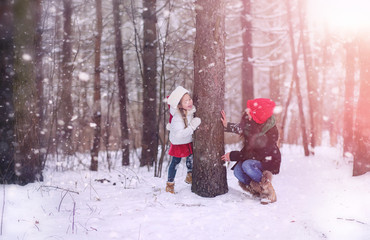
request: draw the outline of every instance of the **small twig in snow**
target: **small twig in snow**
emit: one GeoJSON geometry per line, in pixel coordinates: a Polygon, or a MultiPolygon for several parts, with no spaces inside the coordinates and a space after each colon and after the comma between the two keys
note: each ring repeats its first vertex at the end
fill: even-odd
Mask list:
{"type": "Polygon", "coordinates": [[[72,193],[79,194],[79,192],[73,191],[68,189],[57,187],[59,186],[51,186],[43,185],[39,187],[39,189],[42,188],[54,188],[58,190],[61,190],[66,191],[72,193]]]}
{"type": "Polygon", "coordinates": [[[36,220],[34,223],[34,225],[38,230],[39,232],[40,230],[38,226],[39,222],[39,221],[36,220]]]}
{"type": "Polygon", "coordinates": [[[368,225],[364,222],[362,222],[360,221],[355,219],[345,218],[339,218],[339,217],[336,219],[341,220],[349,221],[356,222],[361,224],[368,225]]]}
{"type": "Polygon", "coordinates": [[[58,212],[60,212],[61,205],[65,197],[68,193],[68,190],[62,197],[58,207],[58,212]]]}
{"type": "Polygon", "coordinates": [[[200,204],[191,204],[179,203],[175,203],[175,205],[177,205],[187,207],[199,207],[204,206],[206,205],[200,204]]]}
{"type": "Polygon", "coordinates": [[[75,208],[76,204],[74,201],[73,208],[73,214],[72,229],[72,233],[74,233],[75,218],[75,208]]]}

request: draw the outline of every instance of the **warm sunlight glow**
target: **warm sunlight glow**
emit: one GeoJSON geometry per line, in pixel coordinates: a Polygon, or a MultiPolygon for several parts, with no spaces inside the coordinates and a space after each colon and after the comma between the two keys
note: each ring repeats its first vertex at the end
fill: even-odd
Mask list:
{"type": "Polygon", "coordinates": [[[328,27],[333,28],[337,31],[357,31],[362,29],[366,29],[370,28],[370,0],[308,0],[309,15],[315,22],[320,23],[326,23],[328,27]]]}

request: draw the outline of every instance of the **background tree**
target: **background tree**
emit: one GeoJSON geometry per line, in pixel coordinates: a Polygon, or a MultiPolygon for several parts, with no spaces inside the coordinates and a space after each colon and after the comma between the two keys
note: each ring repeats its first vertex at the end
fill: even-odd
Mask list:
{"type": "Polygon", "coordinates": [[[345,88],[344,108],[343,119],[343,156],[349,153],[352,154],[353,152],[353,144],[354,122],[354,116],[355,110],[354,99],[355,77],[355,71],[356,49],[356,41],[351,41],[346,43],[345,42],[346,56],[346,65],[345,88]]]}
{"type": "Polygon", "coordinates": [[[12,1],[9,0],[0,2],[0,36],[2,36],[0,39],[0,184],[9,184],[14,183],[15,179],[14,149],[13,144],[14,144],[15,124],[14,114],[13,93],[13,81],[14,72],[13,67],[14,55],[13,40],[14,28],[12,8],[12,1]]]}
{"type": "Polygon", "coordinates": [[[314,154],[314,150],[316,145],[316,135],[317,133],[316,126],[321,120],[319,112],[317,106],[319,106],[319,97],[318,78],[312,57],[311,46],[309,32],[307,29],[307,18],[306,9],[307,5],[306,0],[299,0],[298,3],[299,20],[300,24],[299,23],[300,30],[301,42],[304,64],[307,86],[307,90],[309,115],[310,129],[309,140],[311,149],[309,149],[311,154],[314,154]]]}
{"type": "Polygon", "coordinates": [[[289,36],[291,52],[291,56],[293,68],[292,78],[295,84],[296,95],[298,100],[298,105],[300,121],[300,126],[302,135],[302,139],[305,156],[309,155],[308,141],[307,137],[305,119],[303,108],[303,101],[301,93],[300,80],[298,73],[298,51],[296,51],[294,36],[293,21],[292,17],[291,0],[286,0],[287,14],[287,18],[289,30],[289,36]]]}
{"type": "Polygon", "coordinates": [[[223,165],[221,157],[224,153],[224,138],[223,127],[220,120],[220,112],[224,107],[224,93],[225,85],[224,81],[225,69],[225,8],[224,1],[220,0],[198,0],[196,3],[196,33],[194,49],[194,87],[194,103],[197,107],[197,111],[196,116],[202,118],[202,123],[194,135],[194,157],[193,176],[192,191],[197,194],[204,197],[214,197],[218,195],[226,193],[228,189],[226,178],[226,169],[223,165]]]}
{"type": "Polygon", "coordinates": [[[156,0],[143,0],[143,22],[144,26],[143,31],[143,53],[142,57],[143,67],[143,106],[142,111],[143,115],[142,152],[140,165],[143,166],[147,165],[153,167],[153,163],[157,161],[158,145],[157,118],[157,34],[156,25],[157,21],[156,12],[156,0]]]}
{"type": "Polygon", "coordinates": [[[241,26],[243,33],[242,32],[243,46],[243,54],[241,72],[242,70],[242,75],[241,79],[242,83],[242,109],[246,108],[247,101],[254,98],[253,70],[252,57],[253,59],[252,36],[252,25],[251,0],[242,0],[243,5],[243,9],[241,15],[241,26]]]}
{"type": "Polygon", "coordinates": [[[102,115],[101,110],[101,77],[100,75],[101,71],[101,67],[100,63],[101,59],[101,50],[102,28],[103,28],[102,23],[102,4],[101,0],[95,0],[96,8],[96,24],[95,45],[94,49],[95,57],[94,86],[94,102],[93,107],[94,111],[93,115],[94,131],[93,144],[91,152],[91,163],[90,170],[94,171],[98,171],[98,160],[100,147],[101,133],[101,119],[102,115]]]}
{"type": "MultiPolygon", "coordinates": [[[[283,109],[281,107],[287,95],[285,90],[288,90],[283,85],[289,73],[288,62],[285,60],[290,58],[287,44],[288,40],[286,32],[286,15],[280,13],[286,12],[285,7],[283,2],[276,0],[262,0],[264,1],[253,2],[253,16],[253,32],[252,34],[254,43],[253,46],[253,58],[255,89],[255,94],[259,93],[257,97],[265,97],[273,99],[276,103],[279,110],[283,109]]],[[[276,111],[275,114],[278,123],[280,124],[281,120],[281,111],[276,111]]]]}
{"type": "Polygon", "coordinates": [[[38,134],[37,101],[36,79],[34,62],[35,58],[35,30],[37,27],[37,20],[34,12],[37,8],[33,5],[31,1],[26,1],[18,0],[14,2],[14,14],[15,32],[14,36],[15,58],[15,63],[14,67],[15,71],[14,86],[15,130],[16,139],[15,156],[16,169],[18,180],[20,184],[26,184],[38,180],[42,180],[42,166],[39,155],[40,151],[38,134]]]}
{"type": "MultiPolygon", "coordinates": [[[[45,92],[44,90],[45,102],[52,102],[54,103],[45,105],[45,129],[47,129],[46,135],[47,141],[46,158],[50,153],[55,153],[59,145],[60,135],[62,130],[58,122],[58,118],[59,114],[58,109],[60,104],[61,70],[60,65],[61,59],[61,55],[60,51],[54,51],[54,49],[60,49],[62,46],[63,33],[62,18],[62,9],[51,15],[44,14],[50,18],[46,18],[44,22],[46,29],[53,29],[44,31],[43,46],[45,53],[44,57],[53,60],[50,62],[45,62],[43,71],[46,79],[49,79],[49,84],[44,84],[45,92]]],[[[48,12],[48,7],[46,12],[48,12]]]]}
{"type": "Polygon", "coordinates": [[[353,176],[358,176],[370,171],[370,160],[369,156],[370,148],[370,129],[369,127],[370,109],[370,44],[369,46],[370,39],[369,30],[363,32],[360,36],[359,44],[360,74],[360,90],[357,108],[356,124],[355,133],[355,147],[353,169],[353,176]]]}
{"type": "Polygon", "coordinates": [[[122,40],[121,27],[120,7],[119,0],[112,0],[113,10],[113,16],[114,24],[115,40],[116,62],[116,68],[119,94],[120,120],[121,139],[122,161],[122,165],[126,166],[130,164],[129,158],[130,150],[129,146],[130,146],[128,127],[127,120],[127,108],[126,104],[127,92],[125,77],[124,63],[123,52],[122,40]]]}
{"type": "Polygon", "coordinates": [[[30,2],[32,3],[31,7],[35,10],[33,11],[36,24],[35,27],[35,39],[34,43],[35,47],[35,70],[36,68],[35,74],[37,94],[38,99],[37,100],[37,115],[38,119],[37,128],[39,143],[40,151],[39,155],[40,159],[40,162],[44,165],[46,154],[47,143],[45,125],[45,116],[44,112],[46,108],[44,98],[44,86],[43,82],[44,78],[43,71],[43,62],[42,64],[43,57],[42,40],[43,28],[42,9],[42,5],[41,0],[37,0],[30,2]]]}
{"type": "Polygon", "coordinates": [[[72,0],[63,0],[63,8],[64,6],[63,15],[64,19],[63,24],[63,38],[62,49],[61,84],[61,93],[59,109],[60,113],[58,116],[57,123],[59,128],[60,142],[62,149],[64,153],[69,155],[73,153],[74,149],[72,139],[73,126],[71,120],[73,115],[72,94],[71,96],[72,90],[73,69],[72,58],[72,13],[73,9],[72,4],[72,0]]]}
{"type": "MultiPolygon", "coordinates": [[[[283,4],[279,1],[273,0],[268,0],[267,4],[270,6],[274,6],[269,9],[267,17],[263,19],[268,20],[268,29],[267,33],[268,45],[269,46],[267,53],[269,57],[268,61],[267,66],[269,66],[269,97],[276,102],[277,106],[281,106],[284,98],[284,92],[282,89],[282,84],[287,74],[286,68],[287,64],[284,60],[286,57],[284,49],[285,49],[286,37],[281,30],[285,27],[284,15],[277,14],[284,8],[283,4]]],[[[281,119],[281,112],[275,112],[279,123],[281,119]]],[[[262,67],[265,67],[265,63],[262,67]]]]}
{"type": "MultiPolygon", "coordinates": [[[[159,29],[158,34],[158,44],[160,64],[159,87],[159,99],[163,99],[167,97],[166,88],[167,77],[166,70],[166,64],[168,49],[169,51],[168,41],[170,37],[171,18],[173,9],[175,4],[169,0],[167,6],[168,12],[168,16],[164,18],[165,24],[162,24],[165,26],[163,30],[159,29]]],[[[168,112],[168,104],[158,104],[158,124],[157,122],[158,139],[160,143],[160,156],[155,163],[154,168],[154,177],[161,177],[163,162],[166,155],[168,143],[167,132],[166,126],[168,117],[166,113],[168,112]]]]}

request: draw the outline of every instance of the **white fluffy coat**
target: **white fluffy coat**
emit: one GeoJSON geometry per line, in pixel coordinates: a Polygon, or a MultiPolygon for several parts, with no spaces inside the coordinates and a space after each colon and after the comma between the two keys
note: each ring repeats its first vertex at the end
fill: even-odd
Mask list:
{"type": "Polygon", "coordinates": [[[170,108],[170,112],[173,116],[169,129],[170,132],[169,137],[170,142],[175,145],[186,144],[192,142],[192,135],[194,131],[190,125],[191,120],[194,118],[194,114],[196,110],[195,105],[189,112],[188,110],[187,115],[188,127],[185,128],[185,124],[181,115],[180,111],[176,108],[171,107],[170,108]]]}

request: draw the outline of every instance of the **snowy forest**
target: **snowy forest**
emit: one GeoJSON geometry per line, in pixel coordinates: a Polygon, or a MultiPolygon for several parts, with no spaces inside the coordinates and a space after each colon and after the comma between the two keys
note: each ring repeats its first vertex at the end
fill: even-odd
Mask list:
{"type": "MultiPolygon", "coordinates": [[[[335,186],[342,173],[348,174],[347,183],[362,189],[347,191],[362,210],[368,204],[370,161],[370,5],[366,0],[230,0],[104,0],[3,0],[0,5],[0,179],[2,187],[1,235],[9,239],[67,239],[171,239],[178,235],[166,232],[170,226],[148,229],[143,227],[156,219],[163,224],[168,224],[157,211],[164,209],[188,211],[188,221],[179,220],[181,213],[173,217],[187,227],[195,217],[187,210],[198,208],[202,217],[209,212],[210,217],[205,219],[210,229],[199,220],[200,227],[192,234],[176,228],[184,238],[241,239],[273,238],[279,233],[282,239],[296,239],[285,224],[280,232],[268,231],[259,236],[253,233],[226,235],[213,236],[235,225],[224,225],[221,230],[215,227],[211,216],[218,216],[217,208],[230,212],[226,217],[239,213],[236,207],[209,201],[221,195],[219,202],[231,202],[243,196],[235,184],[232,171],[220,159],[227,150],[240,148],[240,136],[225,133],[220,118],[224,109],[229,122],[239,122],[249,99],[269,98],[276,102],[274,114],[279,132],[279,146],[282,150],[282,162],[294,162],[275,178],[277,182],[276,193],[291,199],[297,197],[289,194],[282,173],[292,174],[288,181],[298,181],[292,176],[323,168],[336,178],[327,185],[335,186]],[[189,89],[202,122],[194,137],[194,172],[192,189],[180,184],[176,201],[164,192],[168,166],[171,160],[168,151],[170,144],[166,126],[170,116],[167,97],[178,85],[189,89]],[[100,231],[99,227],[109,225],[98,222],[110,214],[114,214],[113,227],[125,229],[100,231]],[[145,199],[145,203],[127,204],[125,210],[117,206],[126,204],[124,196],[135,196],[135,202],[145,199]],[[84,201],[99,202],[99,207],[83,207],[77,204],[84,201]],[[43,206],[32,214],[21,215],[22,210],[36,208],[32,203],[43,206]],[[137,209],[153,207],[148,214],[137,209]],[[108,201],[110,209],[99,215],[108,201]],[[56,227],[42,225],[48,221],[56,227]],[[140,219],[131,211],[139,211],[140,219]],[[201,158],[204,164],[195,165],[201,158]],[[332,171],[342,169],[338,175],[332,171]]],[[[353,223],[356,234],[350,239],[365,239],[370,233],[368,210],[361,215],[343,217],[334,215],[339,224],[307,233],[308,225],[330,224],[305,212],[302,218],[307,220],[293,234],[308,236],[300,239],[348,239],[349,235],[328,230],[332,226],[353,223]]],[[[257,216],[264,216],[263,207],[254,203],[250,207],[257,216]]],[[[290,206],[286,203],[280,207],[266,206],[279,215],[290,206]]],[[[276,217],[266,223],[273,229],[280,220],[276,217]]],[[[314,209],[321,204],[319,200],[309,203],[309,209],[314,209]]],[[[308,178],[297,184],[303,188],[311,183],[308,178]]],[[[259,229],[267,229],[262,220],[256,220],[259,229]]],[[[290,223],[299,223],[299,217],[293,214],[290,223]]],[[[182,163],[177,174],[185,170],[182,163]]],[[[339,212],[343,204],[333,208],[339,212]]],[[[322,201],[332,201],[330,195],[322,201]]],[[[252,218],[245,222],[252,224],[252,218]]]]}

